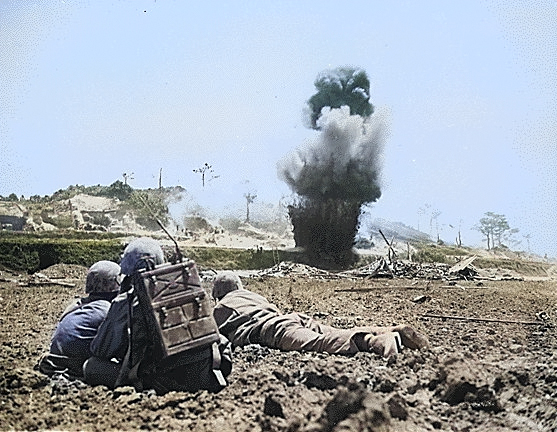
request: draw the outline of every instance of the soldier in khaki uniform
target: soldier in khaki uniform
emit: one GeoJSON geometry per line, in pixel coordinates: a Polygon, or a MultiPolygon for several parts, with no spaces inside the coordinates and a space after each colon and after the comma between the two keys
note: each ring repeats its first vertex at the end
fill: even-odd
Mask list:
{"type": "Polygon", "coordinates": [[[363,351],[376,353],[385,357],[389,357],[399,352],[404,347],[415,349],[426,347],[428,343],[427,338],[407,325],[401,325],[389,327],[358,327],[350,329],[338,329],[320,323],[306,315],[298,313],[283,314],[277,307],[262,296],[243,288],[240,278],[231,271],[218,273],[213,282],[213,296],[217,302],[214,311],[214,316],[220,332],[230,340],[233,346],[242,346],[250,344],[257,344],[286,351],[306,351],[325,352],[335,354],[352,354],[363,351]]]}

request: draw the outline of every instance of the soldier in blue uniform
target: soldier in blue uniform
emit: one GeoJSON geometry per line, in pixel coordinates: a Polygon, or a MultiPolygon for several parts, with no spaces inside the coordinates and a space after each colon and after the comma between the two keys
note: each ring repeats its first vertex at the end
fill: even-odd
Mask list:
{"type": "Polygon", "coordinates": [[[40,371],[50,376],[57,374],[63,374],[70,378],[83,379],[83,364],[91,356],[90,344],[96,335],[99,327],[104,320],[110,307],[111,302],[117,294],[120,286],[119,282],[120,266],[112,261],[99,261],[90,267],[87,274],[85,291],[88,295],[68,306],[62,315],[51,339],[50,351],[40,359],[38,367],[40,371]]]}

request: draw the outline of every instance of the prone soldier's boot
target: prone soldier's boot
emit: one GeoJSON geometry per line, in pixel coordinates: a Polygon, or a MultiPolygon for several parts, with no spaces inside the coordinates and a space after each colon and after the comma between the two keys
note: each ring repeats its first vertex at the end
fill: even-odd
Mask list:
{"type": "Polygon", "coordinates": [[[399,353],[402,349],[401,336],[396,332],[387,332],[378,335],[368,334],[364,337],[364,343],[367,351],[376,353],[385,357],[391,357],[391,356],[399,353]]]}
{"type": "Polygon", "coordinates": [[[391,327],[389,327],[389,331],[396,332],[400,335],[403,345],[411,349],[421,349],[427,347],[429,344],[427,337],[417,331],[413,327],[404,324],[391,327]]]}
{"type": "Polygon", "coordinates": [[[392,332],[397,332],[399,335],[403,346],[412,349],[419,349],[427,347],[429,344],[427,337],[419,332],[409,325],[403,324],[401,325],[385,327],[371,327],[367,328],[372,335],[380,335],[392,332]]]}

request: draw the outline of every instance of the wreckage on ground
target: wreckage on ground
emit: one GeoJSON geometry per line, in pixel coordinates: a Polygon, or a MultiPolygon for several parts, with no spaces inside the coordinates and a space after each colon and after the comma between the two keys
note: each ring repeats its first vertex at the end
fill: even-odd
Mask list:
{"type": "Polygon", "coordinates": [[[453,281],[462,280],[468,281],[499,280],[523,280],[523,278],[512,274],[506,270],[502,271],[495,269],[478,269],[471,264],[478,257],[474,255],[462,260],[452,266],[445,263],[419,263],[406,260],[395,260],[391,262],[382,257],[367,265],[355,269],[338,272],[332,272],[303,264],[290,262],[282,262],[270,268],[258,271],[256,277],[276,277],[301,276],[324,279],[337,279],[350,278],[355,279],[366,278],[399,278],[453,281]]]}

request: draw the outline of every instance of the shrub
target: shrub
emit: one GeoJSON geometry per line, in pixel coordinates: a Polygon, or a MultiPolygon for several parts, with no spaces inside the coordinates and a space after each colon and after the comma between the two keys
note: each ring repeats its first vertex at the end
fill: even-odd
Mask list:
{"type": "Polygon", "coordinates": [[[20,235],[16,236],[0,236],[0,265],[10,269],[32,273],[58,263],[83,265],[87,267],[100,260],[109,260],[118,262],[123,248],[122,243],[116,239],[75,239],[53,238],[34,236],[20,235]]]}
{"type": "Polygon", "coordinates": [[[441,251],[435,248],[428,247],[417,251],[412,256],[412,261],[422,263],[446,263],[447,261],[446,255],[441,251]]]}

